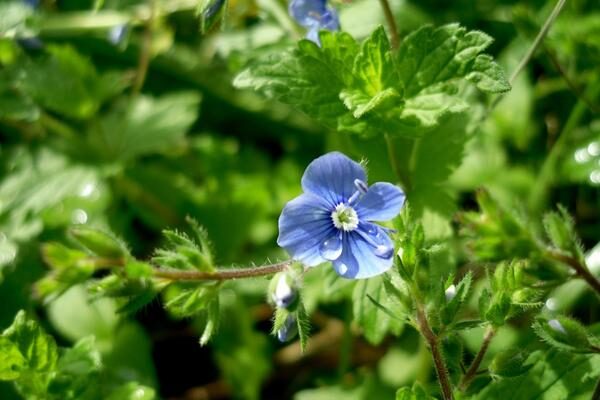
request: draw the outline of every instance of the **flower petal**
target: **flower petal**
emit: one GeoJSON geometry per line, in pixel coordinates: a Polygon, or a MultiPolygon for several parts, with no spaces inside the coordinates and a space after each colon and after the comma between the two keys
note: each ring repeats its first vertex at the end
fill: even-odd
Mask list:
{"type": "Polygon", "coordinates": [[[356,179],[366,182],[366,175],[362,166],[339,152],[330,152],[312,161],[306,169],[302,178],[302,186],[305,192],[311,193],[327,200],[334,207],[340,203],[347,201],[356,190],[354,183],[356,179]]]}
{"type": "Polygon", "coordinates": [[[393,243],[385,231],[380,227],[374,224],[366,223],[361,223],[358,229],[344,235],[344,246],[342,254],[339,259],[333,261],[333,265],[336,271],[340,276],[351,279],[360,279],[369,278],[386,272],[393,265],[393,243]]]}
{"type": "Polygon", "coordinates": [[[366,194],[357,201],[355,208],[361,220],[374,221],[386,221],[392,219],[400,212],[405,200],[405,194],[398,186],[384,182],[379,182],[370,186],[366,194]]]}
{"type": "Polygon", "coordinates": [[[310,193],[305,193],[287,203],[284,208],[279,219],[279,236],[277,240],[278,245],[286,249],[292,258],[302,262],[308,266],[314,266],[327,261],[321,255],[319,251],[320,245],[334,234],[335,229],[332,222],[328,203],[324,200],[310,193]]]}
{"type": "Polygon", "coordinates": [[[301,25],[305,27],[309,27],[318,24],[318,17],[325,13],[327,11],[326,6],[326,0],[292,0],[288,7],[290,15],[301,25]]]}

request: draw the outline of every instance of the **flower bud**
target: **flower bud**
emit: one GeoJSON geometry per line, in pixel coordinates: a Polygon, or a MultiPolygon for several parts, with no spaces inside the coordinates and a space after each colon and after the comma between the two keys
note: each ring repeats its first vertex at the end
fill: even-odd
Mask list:
{"type": "Polygon", "coordinates": [[[450,302],[456,295],[456,286],[453,284],[451,284],[445,291],[445,297],[447,302],[450,302]]]}
{"type": "Polygon", "coordinates": [[[289,314],[286,319],[283,325],[277,332],[277,337],[280,342],[286,342],[292,340],[296,336],[298,332],[296,319],[294,314],[289,314]]]}
{"type": "Polygon", "coordinates": [[[269,289],[270,299],[277,308],[284,308],[293,311],[298,304],[299,297],[297,284],[295,279],[288,271],[284,271],[275,275],[271,281],[269,289]]]}

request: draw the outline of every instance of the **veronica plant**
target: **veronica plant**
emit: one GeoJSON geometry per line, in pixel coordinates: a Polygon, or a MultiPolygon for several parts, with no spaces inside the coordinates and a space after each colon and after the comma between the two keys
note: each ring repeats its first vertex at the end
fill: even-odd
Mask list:
{"type": "MultiPolygon", "coordinates": [[[[335,151],[319,156],[308,165],[294,188],[304,192],[295,198],[287,191],[278,223],[278,238],[272,254],[291,257],[272,264],[244,267],[219,266],[206,230],[190,218],[187,231],[164,230],[164,244],[147,259],[138,259],[128,245],[110,233],[85,227],[70,230],[68,245],[54,242],[42,245],[42,257],[51,270],[34,287],[37,296],[48,303],[75,285],[85,285],[94,296],[113,298],[121,314],[136,313],[159,296],[172,318],[195,318],[201,346],[219,338],[220,320],[235,298],[244,296],[236,279],[272,277],[261,288],[274,313],[272,333],[281,343],[298,339],[301,350],[306,350],[309,322],[319,304],[337,296],[333,307],[348,306],[343,341],[359,331],[373,345],[410,327],[425,343],[422,383],[398,389],[396,399],[430,399],[428,392],[444,399],[505,399],[516,379],[525,387],[513,398],[566,398],[554,382],[544,371],[563,371],[569,366],[591,365],[575,372],[589,395],[589,381],[600,378],[600,343],[594,330],[549,309],[554,289],[579,277],[600,294],[600,285],[566,208],[546,215],[543,222],[546,238],[521,215],[499,206],[485,190],[476,195],[482,212],[459,212],[460,235],[453,232],[458,196],[451,196],[446,184],[453,169],[458,166],[476,129],[533,54],[562,6],[556,8],[510,79],[487,51],[493,38],[455,23],[437,27],[425,25],[400,39],[389,3],[381,0],[389,29],[379,26],[364,38],[340,30],[339,13],[324,0],[291,0],[288,6],[289,14],[308,34],[291,49],[267,46],[237,72],[233,86],[258,92],[286,107],[299,110],[331,136],[328,144],[354,157],[335,151]],[[518,350],[487,354],[503,330],[530,328],[553,349],[578,354],[574,357],[518,350]],[[391,182],[367,183],[366,162],[373,166],[371,173],[391,182]],[[481,339],[481,347],[464,351],[474,335],[481,339]],[[438,383],[427,385],[428,371],[432,363],[438,383]],[[532,388],[546,391],[543,395],[526,391],[532,388]],[[474,328],[483,328],[483,333],[471,334],[474,328]],[[478,301],[469,301],[477,290],[478,301]]],[[[64,93],[51,97],[37,90],[47,75],[30,68],[27,80],[0,88],[50,112],[44,119],[57,129],[53,114],[102,128],[102,139],[89,138],[90,145],[107,140],[117,149],[110,160],[128,165],[135,157],[166,149],[168,142],[139,140],[138,132],[162,137],[175,130],[174,145],[194,123],[198,96],[185,96],[162,100],[145,98],[141,93],[151,54],[152,30],[163,23],[160,6],[146,24],[144,43],[127,113],[100,123],[87,119],[104,110],[113,90],[95,84],[113,82],[112,76],[101,74],[72,50],[51,47],[43,69],[86,84],[62,86],[81,88],[75,106],[88,94],[91,105],[78,111],[64,93]],[[167,123],[157,132],[151,130],[173,110],[181,108],[177,129],[167,123]]],[[[93,377],[103,369],[90,341],[78,342],[73,349],[60,353],[54,341],[31,319],[20,312],[12,327],[0,334],[0,380],[12,380],[25,398],[65,398],[67,392],[75,396],[87,385],[62,388],[74,365],[91,358],[90,369],[80,374],[93,377]]],[[[227,14],[228,1],[205,0],[196,8],[202,33],[213,32],[227,14]]],[[[115,45],[137,34],[131,21],[116,19],[108,37],[115,45]]],[[[217,359],[230,368],[240,359],[254,361],[248,352],[237,350],[217,359]]],[[[172,214],[157,195],[142,202],[157,207],[147,214],[166,212],[166,221],[172,214]]],[[[137,194],[139,189],[120,176],[115,183],[137,194]]],[[[15,214],[21,217],[40,211],[34,207],[15,214]]],[[[58,136],[71,137],[67,121],[58,136]]],[[[340,375],[344,375],[349,360],[340,359],[340,375]]],[[[233,378],[234,384],[247,378],[245,370],[233,378]]],[[[114,388],[130,386],[118,380],[114,388]]],[[[249,349],[261,340],[245,343],[249,349]]],[[[269,214],[274,228],[276,214],[269,214]]]]}

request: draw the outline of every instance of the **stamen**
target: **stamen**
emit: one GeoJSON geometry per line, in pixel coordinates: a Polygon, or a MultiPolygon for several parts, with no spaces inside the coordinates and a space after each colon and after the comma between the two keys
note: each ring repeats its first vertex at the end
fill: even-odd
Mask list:
{"type": "Polygon", "coordinates": [[[363,181],[359,179],[355,179],[354,182],[355,187],[359,190],[353,193],[351,197],[349,198],[347,204],[351,205],[355,204],[358,199],[368,191],[368,185],[363,181]]]}
{"type": "Polygon", "coordinates": [[[341,203],[336,206],[335,210],[331,213],[331,217],[335,228],[344,230],[345,231],[351,231],[355,230],[358,226],[359,222],[358,216],[355,210],[350,206],[344,203],[341,203]]]}

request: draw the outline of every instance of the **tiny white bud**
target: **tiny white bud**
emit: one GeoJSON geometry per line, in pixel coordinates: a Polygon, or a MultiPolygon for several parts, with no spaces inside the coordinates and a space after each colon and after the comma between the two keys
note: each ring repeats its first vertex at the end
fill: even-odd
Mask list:
{"type": "Polygon", "coordinates": [[[453,284],[451,284],[445,291],[445,297],[447,302],[451,301],[456,295],[456,286],[453,284]]]}

